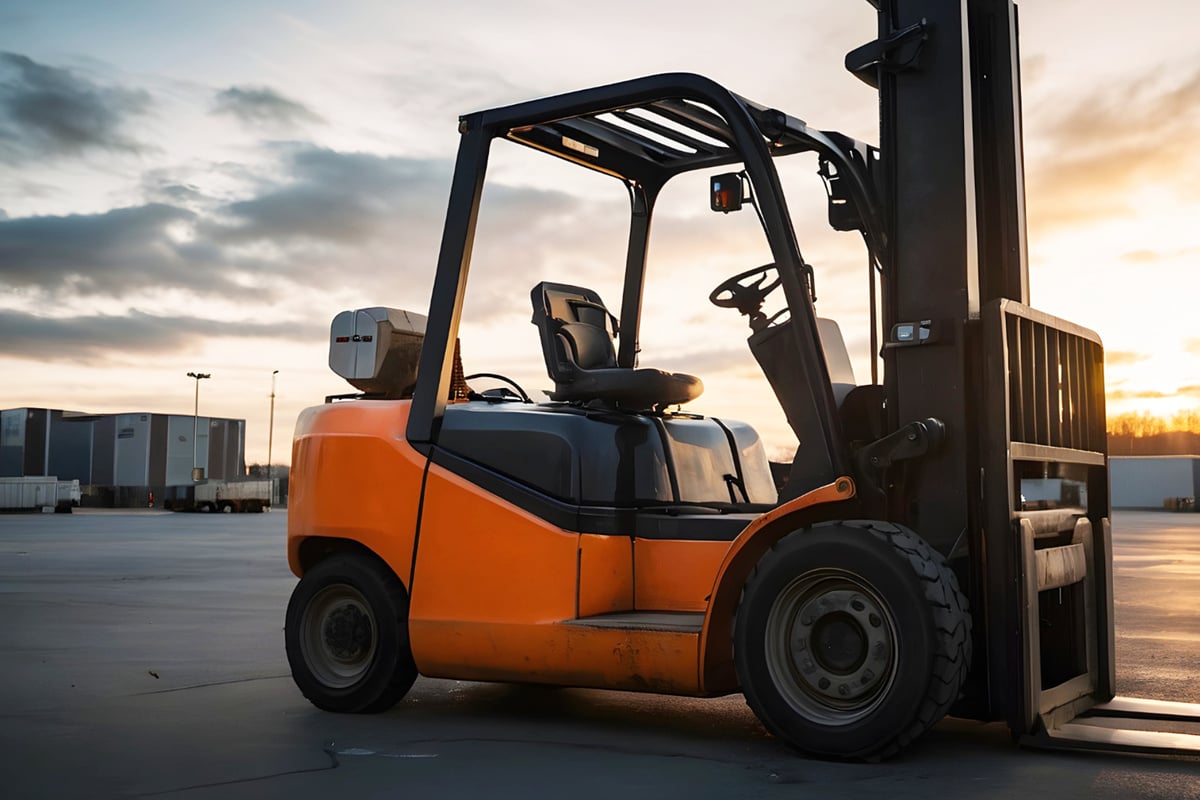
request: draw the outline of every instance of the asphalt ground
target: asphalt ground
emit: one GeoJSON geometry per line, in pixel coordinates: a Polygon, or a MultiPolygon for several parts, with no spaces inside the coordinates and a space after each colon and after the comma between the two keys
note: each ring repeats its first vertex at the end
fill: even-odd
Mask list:
{"type": "MultiPolygon", "coordinates": [[[[900,756],[884,764],[844,764],[803,759],[764,732],[739,695],[704,700],[632,694],[421,679],[401,704],[379,716],[346,716],[321,713],[306,702],[290,680],[283,648],[282,614],[295,581],[284,560],[285,512],[260,515],[177,515],[149,512],[94,512],[69,515],[0,516],[0,798],[414,798],[924,798],[953,795],[971,798],[1200,798],[1200,762],[1028,751],[1015,746],[1002,725],[947,719],[900,756]]],[[[1118,512],[1114,517],[1118,682],[1122,693],[1200,703],[1200,514],[1118,512]]]]}

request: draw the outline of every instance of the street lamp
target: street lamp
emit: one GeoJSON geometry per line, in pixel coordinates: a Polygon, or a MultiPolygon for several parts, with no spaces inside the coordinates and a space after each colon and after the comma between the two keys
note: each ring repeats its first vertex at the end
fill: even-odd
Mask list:
{"type": "Polygon", "coordinates": [[[199,384],[200,380],[211,378],[211,374],[207,373],[193,372],[188,372],[187,376],[195,379],[194,425],[193,436],[193,461],[192,480],[195,482],[203,479],[203,470],[198,465],[197,445],[198,443],[198,400],[199,384]]]}
{"type": "Polygon", "coordinates": [[[274,503],[274,491],[272,461],[273,431],[273,420],[275,399],[276,377],[279,372],[278,368],[272,372],[272,385],[270,397],[270,407],[269,426],[267,475],[269,484],[269,498],[270,502],[274,503]]]}

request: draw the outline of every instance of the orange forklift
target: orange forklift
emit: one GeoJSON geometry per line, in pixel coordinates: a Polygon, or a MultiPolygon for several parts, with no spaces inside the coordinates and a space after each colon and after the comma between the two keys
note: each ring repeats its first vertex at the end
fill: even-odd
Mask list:
{"type": "Polygon", "coordinates": [[[1102,346],[1095,333],[1028,307],[1016,7],[1008,0],[871,0],[878,11],[878,39],[847,54],[846,67],[880,92],[880,147],[822,130],[694,74],[663,74],[469,114],[459,119],[460,144],[428,315],[379,307],[343,312],[332,323],[330,365],[359,391],[302,412],[293,444],[288,560],[299,580],[286,613],[286,652],[298,687],[319,708],[337,712],[382,712],[402,698],[418,676],[709,696],[741,692],[766,729],[808,755],[875,760],[897,753],[946,714],[1005,722],[1026,745],[1162,754],[1200,751],[1195,706],[1114,698],[1113,608],[1102,346]],[[456,342],[489,152],[496,139],[532,149],[618,180],[629,193],[630,220],[621,298],[615,312],[588,287],[544,281],[531,288],[532,313],[552,389],[541,403],[504,375],[463,375],[456,342]],[[753,207],[773,261],[730,277],[708,299],[747,318],[748,346],[800,443],[790,464],[772,464],[754,427],[687,411],[703,388],[700,378],[638,364],[649,232],[656,201],[670,179],[696,171],[709,176],[708,207],[723,214],[753,207]],[[815,271],[801,255],[774,161],[800,152],[817,155],[833,229],[861,233],[870,267],[871,347],[884,366],[868,385],[855,382],[838,325],[815,312],[815,271]],[[470,386],[486,378],[503,386],[481,393],[470,386]]]}

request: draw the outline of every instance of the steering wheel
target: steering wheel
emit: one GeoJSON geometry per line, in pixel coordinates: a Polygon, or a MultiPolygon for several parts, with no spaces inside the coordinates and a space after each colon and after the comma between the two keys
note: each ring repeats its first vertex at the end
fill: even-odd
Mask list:
{"type": "Polygon", "coordinates": [[[532,403],[531,398],[520,385],[510,378],[496,373],[477,373],[465,376],[464,381],[487,378],[500,381],[507,384],[515,389],[515,393],[505,388],[490,390],[481,393],[472,391],[468,399],[478,399],[490,401],[498,401],[510,398],[515,399],[519,397],[523,403],[532,403]]]}
{"type": "Polygon", "coordinates": [[[710,293],[709,300],[718,307],[737,309],[741,314],[753,317],[761,314],[761,306],[766,297],[781,284],[781,279],[777,267],[773,262],[753,269],[745,271],[729,278],[720,284],[710,293]],[[774,279],[768,282],[768,277],[774,272],[774,279]]]}

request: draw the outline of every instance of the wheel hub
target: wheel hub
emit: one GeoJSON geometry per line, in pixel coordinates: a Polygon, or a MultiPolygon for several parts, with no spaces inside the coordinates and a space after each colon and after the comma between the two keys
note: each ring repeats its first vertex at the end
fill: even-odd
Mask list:
{"type": "Polygon", "coordinates": [[[837,704],[854,704],[873,694],[887,675],[892,653],[891,633],[884,624],[882,611],[871,597],[851,588],[839,588],[812,593],[802,602],[791,626],[790,655],[796,673],[807,689],[837,704]]]}
{"type": "Polygon", "coordinates": [[[818,663],[829,670],[843,674],[852,671],[862,662],[866,655],[865,647],[866,641],[861,629],[852,618],[836,614],[830,614],[817,622],[812,631],[812,639],[815,645],[813,649],[818,663]]]}
{"type": "Polygon", "coordinates": [[[306,608],[301,624],[301,650],[306,663],[316,678],[327,687],[335,689],[348,688],[363,678],[369,670],[375,657],[377,642],[376,622],[366,599],[356,588],[345,584],[334,584],[317,593],[306,608]]]}
{"type": "Polygon", "coordinates": [[[768,666],[776,685],[798,712],[826,724],[844,725],[866,716],[879,704],[894,680],[897,668],[896,634],[892,613],[873,588],[859,576],[842,570],[827,569],[801,574],[781,590],[768,616],[766,634],[768,666]]]}
{"type": "Polygon", "coordinates": [[[371,640],[370,620],[355,604],[347,603],[332,610],[326,619],[323,631],[324,643],[334,657],[341,661],[349,662],[359,658],[369,648],[371,640]]]}

